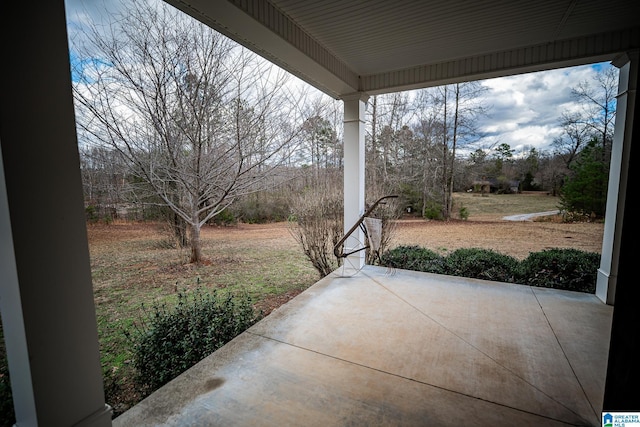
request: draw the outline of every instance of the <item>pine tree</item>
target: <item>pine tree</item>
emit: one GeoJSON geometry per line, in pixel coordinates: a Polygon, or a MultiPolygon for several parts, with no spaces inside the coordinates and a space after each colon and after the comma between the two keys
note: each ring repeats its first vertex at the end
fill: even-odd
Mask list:
{"type": "Polygon", "coordinates": [[[578,213],[597,218],[603,218],[605,213],[608,179],[608,165],[602,161],[602,154],[603,148],[600,141],[593,138],[580,153],[575,162],[570,167],[571,172],[562,188],[561,201],[562,208],[568,212],[578,213]]]}

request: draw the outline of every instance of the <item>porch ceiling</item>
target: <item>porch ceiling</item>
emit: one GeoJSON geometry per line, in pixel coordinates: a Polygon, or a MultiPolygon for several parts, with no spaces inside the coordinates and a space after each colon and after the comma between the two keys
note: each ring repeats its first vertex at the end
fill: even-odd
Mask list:
{"type": "Polygon", "coordinates": [[[640,3],[636,0],[549,0],[532,2],[528,0],[491,0],[479,2],[456,0],[399,0],[391,2],[384,0],[165,0],[171,4],[249,48],[335,98],[361,90],[373,94],[461,81],[487,78],[613,59],[619,53],[640,47],[640,3]]]}

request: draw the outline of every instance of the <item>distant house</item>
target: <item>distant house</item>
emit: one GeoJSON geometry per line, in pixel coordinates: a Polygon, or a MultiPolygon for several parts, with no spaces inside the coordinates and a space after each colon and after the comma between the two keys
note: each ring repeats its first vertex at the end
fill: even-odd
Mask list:
{"type": "Polygon", "coordinates": [[[499,180],[496,178],[484,178],[486,179],[474,181],[472,191],[475,193],[487,194],[492,193],[519,193],[520,180],[504,181],[499,180]]]}
{"type": "Polygon", "coordinates": [[[491,193],[491,182],[487,180],[483,180],[479,181],[474,181],[472,190],[474,193],[487,194],[491,193]]]}

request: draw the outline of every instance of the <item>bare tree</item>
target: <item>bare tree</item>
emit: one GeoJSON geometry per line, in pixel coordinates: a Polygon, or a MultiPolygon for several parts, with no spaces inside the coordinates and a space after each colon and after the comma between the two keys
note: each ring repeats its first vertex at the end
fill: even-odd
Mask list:
{"type": "Polygon", "coordinates": [[[567,168],[571,165],[576,158],[579,152],[586,146],[590,139],[590,129],[584,123],[580,115],[573,113],[566,112],[562,114],[561,124],[562,133],[559,137],[555,138],[552,144],[557,155],[562,158],[567,168]]]}
{"type": "Polygon", "coordinates": [[[299,98],[285,94],[288,75],[228,39],[166,4],[134,2],[112,20],[109,27],[90,26],[77,41],[71,40],[72,50],[82,60],[76,62],[74,91],[80,142],[112,147],[128,161],[131,173],[148,184],[163,203],[188,225],[191,251],[190,262],[197,263],[202,260],[200,237],[201,227],[233,202],[236,198],[261,189],[264,178],[289,158],[299,127],[298,108],[289,101],[299,98]]]}
{"type": "Polygon", "coordinates": [[[376,94],[371,98],[368,110],[370,115],[370,129],[367,136],[366,141],[368,145],[366,152],[367,157],[366,160],[368,165],[371,165],[368,169],[368,183],[370,183],[370,187],[376,191],[378,187],[378,170],[379,158],[378,135],[378,96],[376,94]]]}
{"type": "Polygon", "coordinates": [[[580,102],[581,110],[575,117],[577,117],[577,124],[581,124],[591,136],[591,138],[596,138],[602,145],[602,161],[608,163],[608,158],[610,155],[613,136],[613,125],[615,120],[616,104],[616,99],[618,84],[618,69],[611,65],[600,70],[593,78],[591,82],[585,80],[578,83],[576,87],[572,89],[573,96],[580,102]]]}
{"type": "Polygon", "coordinates": [[[112,220],[118,218],[118,213],[124,202],[128,191],[127,174],[127,169],[118,151],[100,147],[82,147],[79,151],[85,203],[88,219],[93,220],[103,219],[112,220]]]}
{"type": "Polygon", "coordinates": [[[539,160],[540,166],[535,176],[535,180],[539,183],[542,188],[550,190],[552,195],[558,195],[562,186],[564,178],[569,172],[564,161],[559,156],[550,154],[543,151],[539,160]]]}
{"type": "Polygon", "coordinates": [[[438,148],[442,133],[442,125],[439,119],[439,107],[434,96],[434,90],[422,90],[417,92],[415,102],[416,122],[414,126],[415,143],[414,152],[408,156],[413,165],[407,169],[412,172],[412,181],[416,182],[421,194],[421,213],[423,217],[427,216],[427,209],[431,208],[436,201],[442,199],[439,183],[441,182],[442,166],[440,161],[441,153],[438,148]]]}
{"type": "Polygon", "coordinates": [[[367,111],[369,124],[367,139],[368,164],[370,165],[367,172],[370,186],[374,191],[384,192],[396,186],[398,176],[391,168],[397,167],[403,160],[403,149],[410,135],[411,105],[407,91],[374,96],[370,101],[370,106],[367,111]]]}
{"type": "Polygon", "coordinates": [[[317,179],[319,169],[325,169],[336,164],[337,141],[335,130],[328,120],[319,115],[314,115],[306,120],[301,128],[310,149],[311,166],[317,179]]]}
{"type": "Polygon", "coordinates": [[[457,83],[453,85],[446,85],[439,88],[440,94],[438,102],[442,107],[441,123],[442,127],[441,159],[442,177],[441,185],[442,189],[442,211],[444,219],[449,219],[452,213],[454,181],[456,161],[456,152],[458,148],[471,142],[472,139],[478,135],[478,131],[476,125],[478,117],[487,113],[487,108],[480,100],[480,95],[487,89],[478,82],[469,82],[465,83],[457,83]]]}
{"type": "Polygon", "coordinates": [[[344,233],[343,218],[342,177],[338,170],[332,169],[327,170],[321,169],[317,179],[314,174],[311,178],[312,184],[301,191],[291,195],[292,216],[289,222],[289,230],[294,239],[299,243],[307,257],[321,277],[325,277],[341,265],[343,261],[335,257],[333,250],[344,233]]]}
{"type": "MultiPolygon", "coordinates": [[[[616,108],[616,95],[618,84],[618,70],[613,65],[600,69],[591,80],[584,80],[578,83],[572,90],[572,94],[577,103],[578,108],[563,113],[560,122],[562,129],[562,134],[553,141],[554,155],[565,163],[563,168],[554,167],[553,171],[557,174],[553,181],[554,192],[563,187],[575,172],[574,168],[580,164],[581,153],[590,151],[594,144],[598,146],[598,161],[608,168],[611,154],[616,108]]],[[[602,174],[604,180],[607,174],[602,174]]]]}

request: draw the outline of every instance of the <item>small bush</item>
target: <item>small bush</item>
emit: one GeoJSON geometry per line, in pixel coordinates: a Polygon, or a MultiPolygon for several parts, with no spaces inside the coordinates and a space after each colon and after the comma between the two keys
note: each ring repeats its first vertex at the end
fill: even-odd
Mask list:
{"type": "Polygon", "coordinates": [[[93,205],[89,205],[85,207],[85,213],[87,221],[91,223],[95,223],[99,221],[99,215],[98,215],[96,207],[93,205]]]}
{"type": "Polygon", "coordinates": [[[447,274],[451,275],[495,281],[506,282],[513,282],[517,272],[518,262],[516,258],[487,249],[471,248],[462,248],[452,252],[445,258],[445,262],[447,274]]]}
{"type": "Polygon", "coordinates": [[[469,212],[467,208],[463,206],[464,207],[460,207],[459,211],[459,215],[460,219],[467,221],[469,217],[469,212]]]}
{"type": "Polygon", "coordinates": [[[594,216],[582,211],[562,211],[562,222],[567,223],[585,222],[583,223],[593,222],[594,216]]]}
{"type": "Polygon", "coordinates": [[[289,204],[289,194],[281,192],[259,192],[248,195],[234,203],[227,211],[233,216],[235,221],[239,221],[251,224],[267,223],[285,220],[288,216],[290,211],[289,204]]]}
{"type": "Polygon", "coordinates": [[[399,205],[404,207],[404,211],[411,214],[414,213],[420,213],[423,203],[423,194],[421,189],[414,185],[406,182],[402,182],[398,184],[399,201],[399,205]]]}
{"type": "Polygon", "coordinates": [[[526,285],[595,293],[597,274],[597,270],[600,264],[600,254],[582,251],[575,249],[563,249],[555,248],[538,252],[531,253],[527,258],[520,262],[518,273],[519,282],[526,285]]]}
{"type": "Polygon", "coordinates": [[[425,208],[424,211],[423,216],[425,219],[434,220],[443,220],[443,216],[441,207],[437,206],[433,205],[435,206],[430,206],[425,208]]]}
{"type": "Polygon", "coordinates": [[[209,293],[198,289],[191,293],[180,292],[175,307],[169,308],[165,305],[154,305],[144,322],[139,325],[133,336],[133,360],[138,376],[137,380],[145,394],[153,391],[171,380],[237,336],[257,321],[259,317],[255,314],[249,297],[235,298],[231,295],[221,296],[215,291],[209,293]]]}
{"type": "Polygon", "coordinates": [[[223,210],[212,219],[211,222],[216,225],[227,226],[237,224],[238,220],[232,211],[228,208],[223,210]]]}
{"type": "Polygon", "coordinates": [[[443,257],[428,249],[417,246],[399,246],[382,254],[382,266],[411,270],[445,274],[455,276],[512,283],[590,293],[595,293],[597,270],[600,264],[600,254],[582,251],[575,249],[554,249],[531,253],[526,259],[520,261],[513,257],[490,250],[477,248],[458,249],[443,257]]]}
{"type": "Polygon", "coordinates": [[[444,258],[435,252],[428,249],[417,246],[400,246],[383,253],[381,260],[381,265],[394,268],[398,268],[417,271],[435,273],[441,274],[445,273],[444,258]]]}
{"type": "Polygon", "coordinates": [[[342,264],[342,259],[337,259],[333,252],[335,246],[344,234],[343,217],[343,201],[342,194],[339,190],[341,183],[328,174],[325,181],[316,183],[317,185],[305,189],[301,192],[292,194],[290,204],[293,208],[289,215],[289,230],[292,236],[302,248],[306,256],[322,278],[329,275],[342,264]]]}

